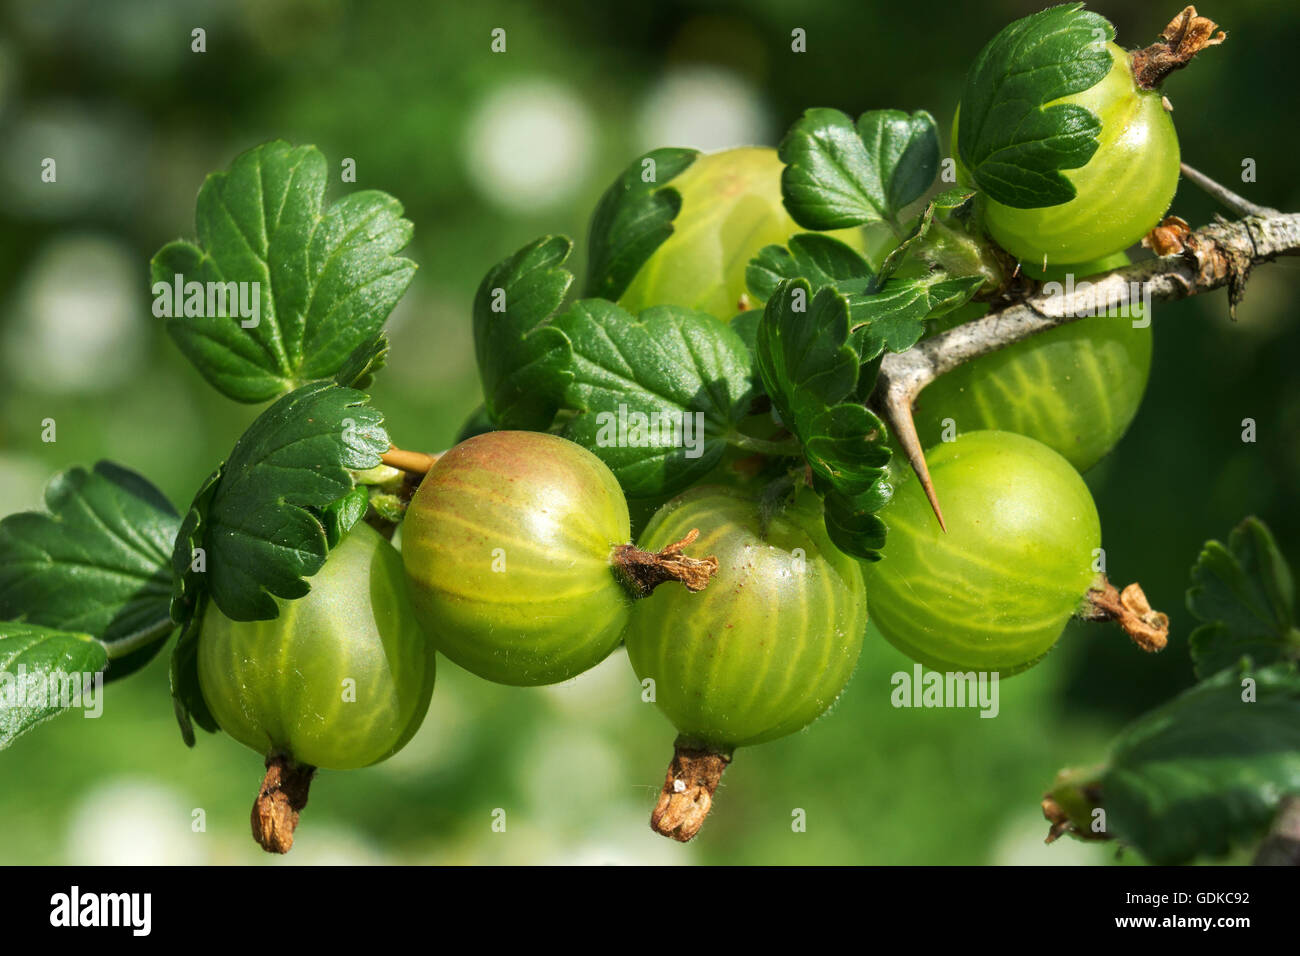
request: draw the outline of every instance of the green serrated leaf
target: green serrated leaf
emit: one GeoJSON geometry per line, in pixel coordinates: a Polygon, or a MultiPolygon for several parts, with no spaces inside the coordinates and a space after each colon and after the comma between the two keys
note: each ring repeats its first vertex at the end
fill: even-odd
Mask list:
{"type": "Polygon", "coordinates": [[[579,301],[555,321],[572,342],[572,380],[565,397],[567,406],[583,411],[566,426],[563,435],[591,450],[609,466],[628,495],[642,497],[674,493],[707,473],[719,461],[736,424],[748,411],[753,389],[750,355],[743,342],[727,325],[704,313],[676,306],[653,307],[634,317],[618,306],[602,299],[579,301]]]}
{"type": "Polygon", "coordinates": [[[770,245],[763,248],[747,267],[746,281],[751,294],[761,303],[770,299],[778,284],[784,279],[807,278],[814,293],[825,286],[853,280],[870,280],[873,274],[870,265],[858,252],[846,244],[832,237],[814,233],[801,233],[790,238],[788,246],[770,245]]]}
{"type": "Polygon", "coordinates": [[[564,333],[550,323],[574,278],[563,266],[573,246],[565,236],[547,236],[534,241],[493,268],[480,284],[473,307],[475,348],[487,413],[496,427],[526,430],[546,430],[553,420],[572,375],[570,368],[571,347],[564,333]]]}
{"type": "Polygon", "coordinates": [[[375,467],[390,444],[379,412],[367,405],[364,393],[320,381],[300,387],[264,411],[238,441],[225,465],[201,488],[178,536],[172,565],[182,574],[178,617],[186,622],[193,610],[195,585],[201,587],[227,616],[235,620],[274,619],[279,612],[273,596],[288,599],[300,598],[310,590],[306,579],[317,572],[325,560],[329,543],[319,511],[350,492],[353,486],[351,472],[375,467]],[[206,570],[198,573],[193,568],[194,547],[203,547],[206,570]]]}
{"type": "Polygon", "coordinates": [[[921,198],[933,182],[938,172],[940,153],[937,128],[933,117],[926,111],[918,111],[910,115],[900,110],[877,110],[864,113],[858,118],[857,131],[873,161],[874,177],[871,184],[879,183],[882,213],[885,219],[895,220],[904,208],[921,198]]]}
{"type": "Polygon", "coordinates": [[[273,141],[237,156],[228,171],[209,175],[198,195],[196,216],[199,243],[173,242],[162,248],[152,262],[156,312],[166,302],[167,330],[205,379],[234,400],[256,403],[275,398],[306,382],[334,377],[359,346],[374,336],[412,280],[415,264],[394,255],[409,243],[413,229],[395,198],[373,189],[355,192],[326,207],[327,162],[317,148],[273,141]],[[203,295],[202,315],[175,312],[172,293],[180,275],[184,283],[241,284],[233,287],[251,305],[255,299],[258,313],[242,319],[239,308],[210,306],[203,295]]]}
{"type": "Polygon", "coordinates": [[[961,209],[977,195],[977,191],[962,187],[953,187],[935,196],[929,204],[938,214],[951,214],[961,209]]]}
{"type": "Polygon", "coordinates": [[[370,494],[368,487],[358,486],[340,498],[319,510],[325,529],[328,546],[332,550],[347,533],[358,521],[364,518],[369,508],[370,494]]]}
{"type": "Polygon", "coordinates": [[[1300,656],[1300,632],[1296,626],[1293,580],[1289,569],[1268,528],[1253,516],[1242,521],[1232,532],[1226,547],[1218,541],[1207,541],[1191,573],[1192,583],[1185,598],[1189,612],[1202,624],[1189,636],[1190,649],[1198,677],[1206,677],[1249,657],[1260,666],[1300,656]]]}
{"type": "Polygon", "coordinates": [[[224,468],[220,465],[202,483],[182,521],[174,543],[171,559],[173,585],[169,610],[173,622],[184,630],[188,626],[206,586],[206,551],[202,546],[207,532],[207,512],[224,468]]]}
{"type": "Polygon", "coordinates": [[[372,384],[375,374],[385,366],[390,346],[387,335],[383,330],[372,338],[361,344],[348,358],[334,377],[335,382],[344,387],[364,390],[372,384]]]}
{"type": "Polygon", "coordinates": [[[169,673],[174,712],[186,746],[193,747],[196,741],[194,730],[195,724],[209,733],[217,733],[219,727],[203,696],[198,677],[197,662],[198,640],[206,604],[206,595],[200,594],[197,598],[193,613],[186,622],[172,650],[169,673]]]}
{"type": "Polygon", "coordinates": [[[784,425],[801,441],[817,490],[825,496],[827,531],[842,550],[870,558],[883,543],[884,526],[873,514],[890,497],[885,477],[889,456],[883,422],[854,399],[861,362],[858,354],[849,344],[849,299],[830,286],[811,296],[809,282],[803,278],[781,282],[767,304],[757,330],[755,351],[761,381],[784,425]]]}
{"type": "Polygon", "coordinates": [[[56,475],[44,491],[47,511],[12,514],[0,522],[0,617],[66,631],[87,634],[101,640],[114,663],[108,676],[117,679],[147,663],[174,627],[167,609],[172,589],[170,557],[180,520],[171,503],[151,484],[135,472],[101,460],[90,472],[77,467],[56,475]]]}
{"type": "Polygon", "coordinates": [[[763,311],[759,309],[752,309],[738,313],[731,319],[729,325],[745,345],[752,357],[756,349],[757,328],[762,318],[763,311]]]}
{"type": "Polygon", "coordinates": [[[832,490],[825,497],[825,524],[829,537],[840,550],[861,560],[874,561],[879,560],[886,540],[887,528],[884,521],[875,513],[888,500],[891,490],[887,483],[882,482],[877,490],[862,496],[850,496],[832,490]]]}
{"type": "Polygon", "coordinates": [[[108,655],[104,646],[88,634],[69,632],[25,622],[0,622],[0,750],[6,749],[19,737],[72,706],[87,707],[100,691],[88,677],[104,670],[108,663],[108,655]]]}
{"type": "Polygon", "coordinates": [[[1117,740],[1109,766],[1100,781],[1110,832],[1138,848],[1151,862],[1163,865],[1183,864],[1199,856],[1217,856],[1226,853],[1233,843],[1259,836],[1268,826],[1283,796],[1300,792],[1300,676],[1291,665],[1276,665],[1249,673],[1227,668],[1130,724],[1117,740]],[[1254,701],[1245,700],[1245,677],[1253,679],[1254,701]]]}
{"type": "Polygon", "coordinates": [[[979,276],[951,277],[939,270],[916,278],[891,278],[877,291],[867,291],[848,295],[851,327],[851,344],[865,363],[874,360],[886,351],[901,352],[910,348],[924,336],[926,319],[950,312],[969,300],[984,283],[979,276]]]}
{"type": "Polygon", "coordinates": [[[883,221],[895,222],[903,208],[921,197],[934,179],[940,161],[937,131],[932,117],[922,110],[910,115],[894,109],[863,113],[856,124],[839,110],[820,108],[808,110],[789,130],[779,148],[780,158],[787,164],[781,180],[785,204],[792,218],[807,229],[826,230],[883,221]]]}
{"type": "Polygon", "coordinates": [[[977,186],[998,202],[1020,209],[1056,205],[1073,199],[1077,191],[1061,171],[1083,167],[1096,152],[1101,125],[1099,119],[1079,104],[1045,104],[1091,88],[1103,80],[1112,67],[1112,54],[1099,39],[1114,40],[1114,28],[1102,15],[1083,10],[1080,2],[1050,8],[1016,21],[1002,30],[978,55],[966,79],[958,120],[957,137],[960,158],[977,186]]]}
{"type": "Polygon", "coordinates": [[[681,195],[668,184],[688,168],[700,154],[694,149],[662,148],[650,151],[632,162],[602,196],[593,214],[589,236],[589,258],[584,297],[618,300],[649,257],[673,232],[673,221],[681,209],[681,195]]]}

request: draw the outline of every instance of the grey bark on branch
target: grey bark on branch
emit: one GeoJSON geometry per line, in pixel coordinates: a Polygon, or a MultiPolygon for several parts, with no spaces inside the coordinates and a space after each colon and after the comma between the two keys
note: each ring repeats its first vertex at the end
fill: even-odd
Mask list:
{"type": "Polygon", "coordinates": [[[1183,221],[1170,216],[1147,239],[1161,256],[1090,278],[1070,294],[1048,293],[1039,282],[1013,300],[996,306],[982,317],[925,340],[906,351],[883,356],[873,401],[921,482],[941,527],[946,527],[913,420],[913,405],[920,392],[936,378],[960,365],[1040,333],[1090,315],[1111,313],[1132,302],[1135,285],[1149,294],[1151,302],[1176,300],[1227,287],[1233,318],[1248,275],[1255,266],[1283,256],[1300,255],[1300,213],[1285,214],[1255,207],[1260,212],[1234,221],[1219,221],[1192,232],[1183,221]]]}

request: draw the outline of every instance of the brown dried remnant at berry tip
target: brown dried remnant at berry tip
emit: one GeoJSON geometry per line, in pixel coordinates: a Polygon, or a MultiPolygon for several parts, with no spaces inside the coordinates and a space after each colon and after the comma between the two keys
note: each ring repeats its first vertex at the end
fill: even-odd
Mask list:
{"type": "Polygon", "coordinates": [[[1142,239],[1142,245],[1159,257],[1182,254],[1187,248],[1187,244],[1192,238],[1192,231],[1188,223],[1179,217],[1170,215],[1166,217],[1142,239]]]}
{"type": "Polygon", "coordinates": [[[294,833],[302,810],[307,804],[310,785],[315,772],[315,767],[296,764],[284,755],[274,755],[266,759],[267,772],[252,811],[251,822],[254,839],[268,852],[283,854],[290,850],[294,841],[294,833]]]}
{"type": "Polygon", "coordinates": [[[684,843],[692,839],[698,832],[710,812],[713,796],[731,759],[731,753],[691,744],[679,738],[658,802],[651,816],[651,827],[658,833],[684,843]]]}
{"type": "Polygon", "coordinates": [[[646,597],[659,585],[669,581],[677,581],[693,592],[702,591],[719,568],[716,556],[693,558],[682,552],[699,537],[699,529],[692,529],[683,539],[666,547],[658,552],[646,552],[629,543],[616,547],[613,557],[613,566],[620,577],[636,596],[646,597]]]}
{"type": "Polygon", "coordinates": [[[1196,54],[1209,47],[1221,44],[1226,40],[1226,35],[1213,20],[1198,14],[1194,6],[1189,5],[1167,25],[1157,42],[1133,54],[1131,67],[1135,80],[1140,87],[1147,90],[1155,90],[1168,74],[1187,65],[1196,54]]]}
{"type": "Polygon", "coordinates": [[[1129,584],[1121,593],[1103,576],[1097,586],[1088,592],[1089,610],[1082,615],[1086,620],[1104,621],[1115,620],[1142,650],[1153,653],[1164,649],[1168,642],[1169,620],[1167,615],[1152,609],[1140,584],[1136,582],[1129,584]]]}

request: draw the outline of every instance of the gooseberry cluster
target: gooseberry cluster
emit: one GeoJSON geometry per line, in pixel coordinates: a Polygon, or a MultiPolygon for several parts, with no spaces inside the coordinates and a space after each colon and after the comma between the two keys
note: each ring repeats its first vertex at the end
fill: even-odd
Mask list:
{"type": "MultiPolygon", "coordinates": [[[[500,263],[485,277],[474,306],[475,345],[485,398],[455,446],[436,457],[389,448],[376,417],[356,428],[363,388],[382,362],[382,340],[362,329],[351,352],[314,356],[309,382],[268,409],[177,524],[171,616],[182,632],[172,664],[182,725],[214,726],[268,758],[268,774],[253,812],[254,835],[267,850],[287,851],[314,770],[364,768],[398,752],[420,727],[431,697],[438,654],[484,679],[517,687],[551,684],[580,676],[623,646],[643,692],[677,730],[675,753],[651,821],[655,831],[684,842],[699,832],[733,752],[803,730],[830,708],[851,678],[871,625],[900,652],[931,669],[1014,676],[1044,658],[1072,617],[1138,616],[1149,647],[1160,645],[1161,615],[1114,604],[1104,578],[1099,515],[1081,474],[1108,453],[1137,414],[1152,356],[1150,321],[1140,305],[1070,323],[965,363],[923,391],[914,422],[946,520],[931,512],[932,495],[892,457],[900,439],[873,410],[881,358],[978,319],[1025,283],[1084,278],[1129,264],[1128,252],[1167,212],[1180,174],[1177,138],[1158,82],[1196,52],[1170,46],[1131,54],[1115,44],[1111,24],[1071,3],[1012,23],[989,43],[972,65],[951,139],[958,188],[933,194],[940,158],[934,121],[926,112],[872,111],[853,121],[835,110],[809,110],[777,149],[655,150],[631,164],[594,211],[585,297],[566,305],[568,239],[545,236],[500,263]],[[239,477],[300,467],[286,448],[331,447],[329,468],[313,460],[292,495],[239,477]],[[317,426],[337,418],[350,430],[330,446],[317,426]],[[232,487],[257,499],[241,514],[232,487]]],[[[227,323],[172,331],[206,376],[233,397],[257,401],[288,390],[283,380],[211,361],[207,350],[225,337],[247,365],[247,337],[227,323]]],[[[334,283],[379,261],[389,277],[406,273],[395,258],[410,227],[388,206],[334,283]]],[[[214,260],[180,243],[158,254],[156,275],[214,260]]],[[[272,143],[258,159],[295,170],[310,159],[272,143]]],[[[248,171],[238,164],[204,189],[235,192],[248,171]]],[[[386,315],[383,290],[366,302],[365,321],[386,315]]]]}
{"type": "MultiPolygon", "coordinates": [[[[199,679],[219,725],[240,741],[293,767],[349,768],[374,763],[400,748],[419,725],[432,688],[435,652],[487,680],[524,687],[566,681],[600,663],[622,644],[641,685],[679,734],[652,826],[681,842],[697,834],[734,750],[800,731],[830,708],[853,674],[870,620],[904,654],[936,670],[1017,675],[1046,655],[1098,582],[1101,523],[1081,476],[1119,440],[1140,404],[1152,353],[1149,324],[1137,306],[1053,330],[967,364],[939,380],[917,403],[917,425],[948,523],[941,529],[917,481],[891,470],[876,509],[889,535],[879,553],[857,551],[836,537],[817,456],[797,406],[760,378],[713,469],[688,484],[622,478],[620,456],[573,424],[574,415],[524,417],[535,430],[510,428],[521,416],[492,401],[500,386],[483,355],[498,344],[478,338],[488,402],[457,445],[437,458],[402,504],[400,557],[376,532],[360,524],[333,551],[306,598],[284,603],[276,620],[237,623],[209,609],[199,643],[199,679]],[[344,673],[357,679],[357,707],[342,721],[329,693],[344,673]]],[[[1090,135],[1074,166],[1007,172],[991,154],[1014,147],[987,91],[988,71],[1017,72],[1017,37],[1059,26],[1058,7],[1007,27],[976,60],[952,134],[959,180],[980,193],[945,229],[1024,261],[1018,271],[1041,281],[1104,272],[1129,263],[1125,250],[1161,220],[1178,179],[1178,142],[1160,93],[1138,85],[1131,54],[1111,42],[1077,47],[1074,89],[1053,91],[1038,117],[1059,113],[1090,135]],[[1033,177],[1055,181],[1058,193],[1035,194],[1033,177]]],[[[757,353],[764,330],[756,308],[799,293],[796,285],[755,282],[766,256],[789,249],[800,277],[846,277],[849,294],[888,289],[888,258],[907,259],[896,275],[926,281],[944,254],[942,243],[885,242],[858,222],[823,218],[794,202],[799,165],[793,133],[780,150],[752,147],[683,157],[666,185],[651,177],[672,223],[634,269],[591,284],[618,301],[613,324],[679,307],[672,334],[688,338],[722,351],[737,337],[757,353]],[[859,272],[837,273],[834,257],[858,264],[859,272]]],[[[967,302],[987,284],[980,275],[952,309],[931,309],[921,334],[933,336],[986,313],[993,295],[967,302]]],[[[581,342],[582,325],[570,314],[539,324],[581,342]]],[[[537,387],[536,399],[590,415],[592,407],[537,387]]],[[[491,274],[480,293],[519,294],[491,274]]],[[[625,178],[602,204],[615,204],[636,190],[625,178]]]]}

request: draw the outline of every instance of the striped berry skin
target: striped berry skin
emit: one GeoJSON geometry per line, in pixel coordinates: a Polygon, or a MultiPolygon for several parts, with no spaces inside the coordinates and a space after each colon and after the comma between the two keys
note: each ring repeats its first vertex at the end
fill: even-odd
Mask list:
{"type": "Polygon", "coordinates": [[[881,561],[864,565],[865,582],[872,596],[873,623],[893,645],[913,659],[936,670],[997,672],[1006,677],[1027,669],[1049,652],[1096,577],[1092,568],[1101,536],[1098,515],[1088,488],[1069,462],[1042,444],[1013,433],[977,430],[931,448],[925,455],[947,523],[947,533],[941,532],[917,479],[904,480],[881,513],[890,531],[881,561]]]}
{"type": "MultiPolygon", "coordinates": [[[[1036,439],[1064,456],[1080,473],[1090,468],[1114,447],[1135,417],[1144,395],[1152,358],[1153,341],[1150,323],[1134,327],[1133,320],[1144,315],[1141,306],[1119,308],[1116,315],[1089,315],[963,364],[941,376],[922,391],[916,403],[916,427],[923,446],[939,443],[948,418],[957,433],[980,430],[1005,430],[1036,439]]],[[[1127,254],[1123,253],[1079,266],[1050,267],[1046,272],[1025,268],[1032,278],[1065,284],[1068,273],[1077,285],[1091,276],[1130,264],[1127,254]]],[[[939,320],[937,332],[983,315],[988,304],[973,304],[939,320]]]]}
{"type": "Polygon", "coordinates": [[[628,508],[619,484],[606,465],[581,446],[544,432],[496,431],[470,438],[444,454],[427,474],[411,502],[402,525],[402,552],[417,618],[443,655],[486,680],[513,685],[549,684],[572,678],[600,662],[619,644],[632,600],[611,569],[612,550],[630,539],[628,508]]]}
{"type": "Polygon", "coordinates": [[[706,590],[695,595],[678,586],[664,586],[636,606],[626,637],[627,653],[640,680],[653,679],[656,703],[685,739],[723,750],[775,739],[805,727],[830,707],[854,673],[866,625],[866,602],[859,563],[838,551],[827,538],[818,501],[805,499],[774,517],[764,533],[756,501],[733,489],[700,485],[667,504],[649,523],[639,547],[655,551],[699,527],[698,550],[717,556],[720,570],[706,590]]]}
{"type": "Polygon", "coordinates": [[[401,749],[418,730],[426,714],[434,685],[436,656],[427,636],[416,626],[399,554],[369,525],[358,524],[332,549],[320,571],[310,579],[311,592],[296,601],[279,601],[280,615],[273,620],[244,622],[230,620],[212,603],[205,612],[198,645],[198,673],[203,696],[221,728],[233,738],[264,755],[285,755],[298,763],[326,769],[354,769],[377,763],[401,749]]]}
{"type": "MultiPolygon", "coordinates": [[[[667,184],[681,195],[681,208],[674,220],[673,232],[643,265],[618,302],[632,313],[657,305],[679,305],[702,311],[726,321],[740,311],[740,300],[747,290],[745,275],[750,259],[768,244],[784,245],[792,235],[805,231],[790,217],[783,204],[780,182],[784,166],[775,149],[768,147],[740,147],[699,156],[687,169],[667,184]]],[[[827,233],[861,252],[864,244],[859,229],[844,229],[827,233]]]]}

